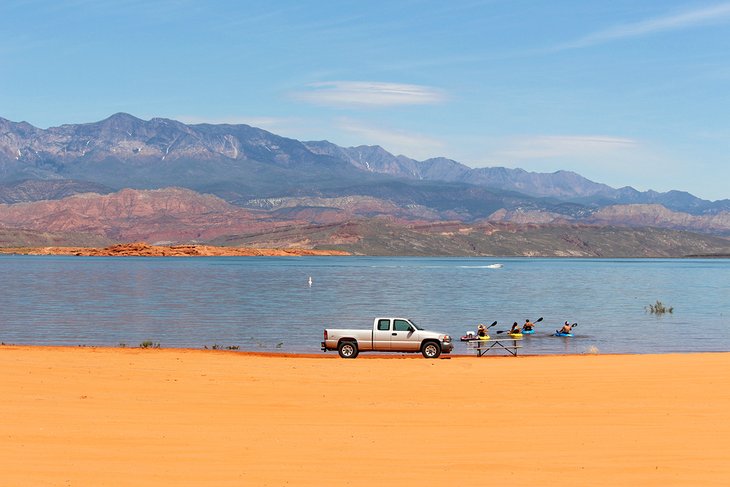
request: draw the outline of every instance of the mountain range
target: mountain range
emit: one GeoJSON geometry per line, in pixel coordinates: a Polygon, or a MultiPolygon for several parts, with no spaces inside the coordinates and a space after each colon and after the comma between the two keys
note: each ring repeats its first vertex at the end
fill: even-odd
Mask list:
{"type": "Polygon", "coordinates": [[[730,236],[730,200],[706,201],[682,191],[641,192],[629,187],[616,189],[589,180],[573,172],[537,173],[499,167],[474,169],[444,157],[419,161],[390,153],[377,146],[341,147],[326,141],[301,142],[246,125],[187,124],[159,117],[146,121],[121,112],[99,122],[41,129],[24,122],[13,122],[0,118],[0,228],[87,233],[118,241],[153,239],[169,242],[200,241],[271,232],[314,225],[336,225],[376,218],[388,222],[389,228],[456,222],[465,226],[485,224],[559,226],[662,228],[723,236],[730,236]]]}

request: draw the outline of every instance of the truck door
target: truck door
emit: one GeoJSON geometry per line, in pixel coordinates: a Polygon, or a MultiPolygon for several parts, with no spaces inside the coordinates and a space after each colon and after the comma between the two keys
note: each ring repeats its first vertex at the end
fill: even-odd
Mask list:
{"type": "Polygon", "coordinates": [[[420,343],[414,339],[413,335],[416,330],[407,320],[399,319],[393,319],[393,331],[391,335],[391,350],[398,351],[418,351],[420,347],[420,343]]]}
{"type": "Polygon", "coordinates": [[[373,350],[390,350],[391,346],[391,319],[378,319],[373,331],[373,350]]]}

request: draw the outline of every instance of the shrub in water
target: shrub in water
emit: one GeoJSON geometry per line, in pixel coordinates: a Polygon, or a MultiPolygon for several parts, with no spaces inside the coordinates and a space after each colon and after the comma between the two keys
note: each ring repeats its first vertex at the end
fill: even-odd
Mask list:
{"type": "Polygon", "coordinates": [[[651,304],[645,308],[651,313],[656,314],[673,313],[673,307],[666,307],[661,301],[657,300],[655,304],[651,304]]]}

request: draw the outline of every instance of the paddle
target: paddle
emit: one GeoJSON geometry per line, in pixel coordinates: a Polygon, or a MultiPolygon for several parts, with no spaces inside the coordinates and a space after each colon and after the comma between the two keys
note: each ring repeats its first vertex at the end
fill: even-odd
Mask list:
{"type": "MultiPolygon", "coordinates": [[[[511,330],[500,330],[496,332],[497,334],[506,333],[510,333],[513,331],[511,330]]],[[[515,333],[521,333],[521,330],[518,329],[515,333]]]]}

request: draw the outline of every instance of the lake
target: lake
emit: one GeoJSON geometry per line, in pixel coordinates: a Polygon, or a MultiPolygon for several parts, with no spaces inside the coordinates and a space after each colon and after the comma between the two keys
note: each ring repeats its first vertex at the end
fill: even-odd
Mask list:
{"type": "Polygon", "coordinates": [[[0,341],[13,344],[135,346],[147,340],[169,347],[239,346],[241,351],[318,352],[324,327],[370,328],[374,317],[394,315],[411,318],[422,327],[452,334],[458,354],[468,353],[458,338],[481,323],[499,322],[491,331],[506,330],[513,323],[543,317],[535,335],[524,338],[522,354],[587,353],[658,353],[700,351],[730,351],[730,259],[625,259],[310,257],[222,257],[183,258],[30,256],[0,256],[2,291],[0,295],[0,341]],[[573,339],[548,336],[565,321],[578,323],[573,339]],[[674,308],[673,314],[653,315],[644,308],[658,300],[674,308]]]}

